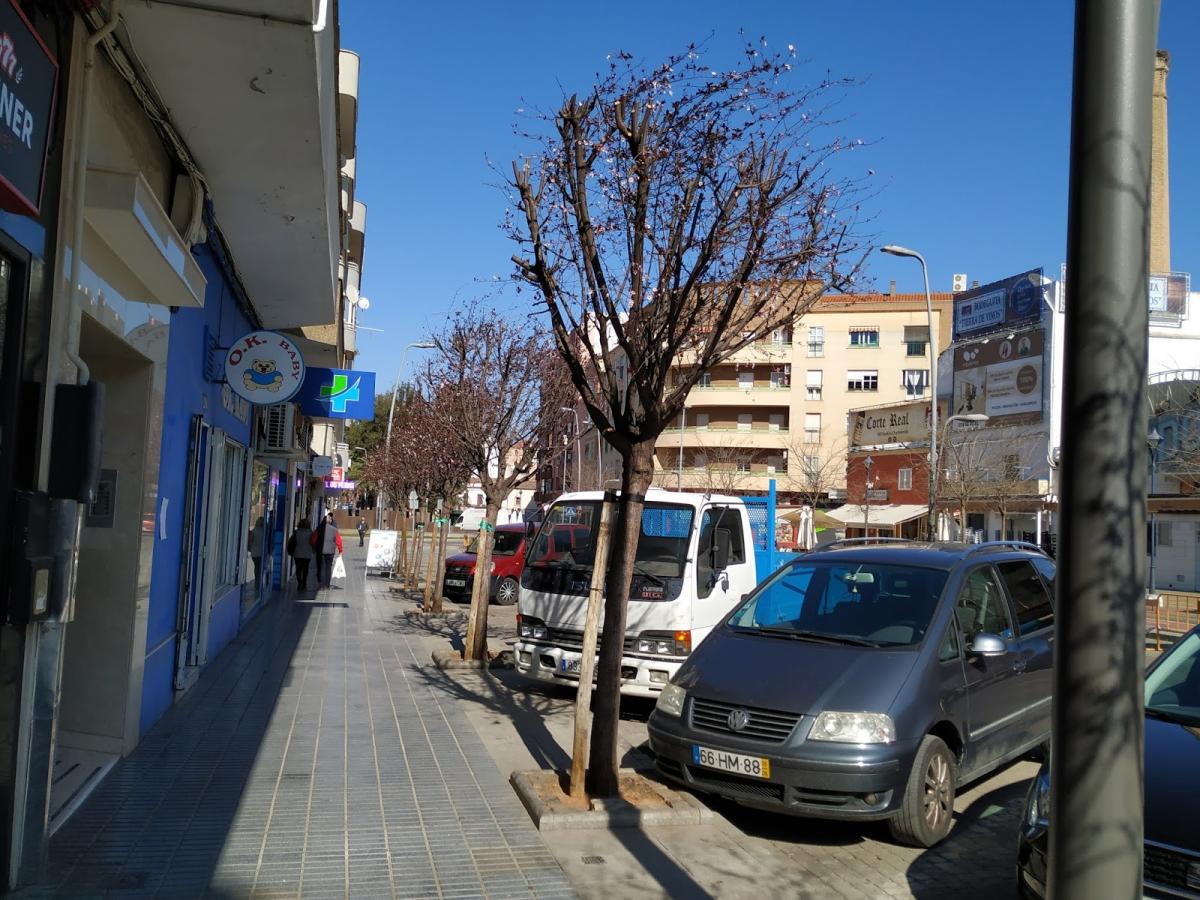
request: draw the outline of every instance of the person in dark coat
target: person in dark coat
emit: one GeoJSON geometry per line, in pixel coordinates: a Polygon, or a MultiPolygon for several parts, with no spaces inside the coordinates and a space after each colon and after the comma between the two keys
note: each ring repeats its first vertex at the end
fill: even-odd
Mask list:
{"type": "Polygon", "coordinates": [[[331,511],[312,534],[310,541],[316,555],[318,589],[330,587],[334,558],[341,553],[343,549],[342,540],[333,515],[331,511]]]}

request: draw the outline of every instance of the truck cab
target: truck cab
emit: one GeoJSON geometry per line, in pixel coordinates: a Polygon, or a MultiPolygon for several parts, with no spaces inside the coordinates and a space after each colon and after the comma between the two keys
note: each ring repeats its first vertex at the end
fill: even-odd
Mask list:
{"type": "MultiPolygon", "coordinates": [[[[621,692],[629,696],[656,697],[692,651],[758,581],[750,519],[743,499],[731,496],[678,493],[653,488],[647,493],[631,581],[621,672],[621,692]]],[[[514,648],[517,670],[533,680],[577,684],[587,601],[603,494],[595,491],[565,494],[552,504],[527,552],[518,605],[518,640],[514,648]]]]}

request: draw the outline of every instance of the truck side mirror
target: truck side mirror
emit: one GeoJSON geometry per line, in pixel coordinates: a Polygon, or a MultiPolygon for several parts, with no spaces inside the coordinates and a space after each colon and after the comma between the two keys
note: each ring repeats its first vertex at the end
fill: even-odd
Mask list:
{"type": "Polygon", "coordinates": [[[712,554],[712,567],[714,571],[722,571],[728,568],[731,553],[732,537],[730,529],[716,528],[713,533],[712,554]]]}

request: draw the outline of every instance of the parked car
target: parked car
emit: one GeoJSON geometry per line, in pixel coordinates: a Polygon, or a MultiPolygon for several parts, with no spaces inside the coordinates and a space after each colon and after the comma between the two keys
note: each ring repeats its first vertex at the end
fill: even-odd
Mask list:
{"type": "MultiPolygon", "coordinates": [[[[1192,630],[1148,668],[1145,689],[1144,841],[1144,896],[1200,898],[1200,831],[1195,820],[1200,805],[1200,626],[1192,630]]],[[[1051,761],[1046,761],[1039,772],[1027,795],[1018,847],[1017,884],[1023,897],[1044,897],[1046,892],[1051,761]]]]}
{"type": "MultiPolygon", "coordinates": [[[[497,526],[492,554],[492,568],[489,598],[501,605],[511,605],[517,602],[521,575],[524,568],[527,526],[519,523],[497,526]]],[[[453,599],[470,599],[476,567],[476,553],[478,537],[472,540],[465,552],[447,557],[443,583],[443,593],[453,599]]]]}
{"type": "Polygon", "coordinates": [[[691,656],[660,696],[649,721],[650,744],[662,774],[693,789],[719,795],[756,808],[819,818],[887,821],[898,841],[931,847],[950,831],[956,788],[1028,753],[1048,739],[1051,709],[1054,563],[1034,546],[1007,541],[975,545],[850,539],[829,545],[791,561],[750,593],[691,656]]]}

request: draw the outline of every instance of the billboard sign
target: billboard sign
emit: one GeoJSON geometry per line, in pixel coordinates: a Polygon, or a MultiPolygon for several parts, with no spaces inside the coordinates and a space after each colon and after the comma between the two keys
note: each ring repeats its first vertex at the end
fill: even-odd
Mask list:
{"type": "Polygon", "coordinates": [[[863,447],[910,443],[929,440],[931,420],[930,403],[925,400],[906,404],[854,410],[850,411],[850,449],[863,447]]]}
{"type": "Polygon", "coordinates": [[[0,208],[26,215],[37,215],[40,210],[53,118],[59,64],[14,0],[0,0],[0,119],[6,127],[0,131],[0,208]]]}
{"type": "Polygon", "coordinates": [[[368,420],[374,418],[375,391],[375,372],[309,367],[303,384],[297,394],[295,400],[305,415],[320,418],[368,420]]]}
{"type": "Polygon", "coordinates": [[[1013,334],[1012,338],[995,338],[973,342],[956,347],[954,351],[954,370],[953,415],[986,414],[989,418],[988,425],[1002,425],[1040,422],[1042,418],[1044,386],[1043,380],[1044,332],[1040,327],[1013,334]]]}
{"type": "Polygon", "coordinates": [[[958,340],[967,335],[1013,327],[1039,321],[1043,302],[1043,282],[1041,269],[1036,269],[957,294],[954,298],[954,339],[958,340]]]}

